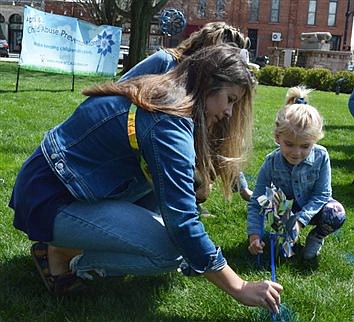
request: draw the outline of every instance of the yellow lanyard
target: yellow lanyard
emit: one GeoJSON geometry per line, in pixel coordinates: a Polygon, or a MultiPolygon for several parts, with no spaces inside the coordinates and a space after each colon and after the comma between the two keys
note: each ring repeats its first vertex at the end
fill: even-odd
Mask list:
{"type": "Polygon", "coordinates": [[[139,148],[136,136],[136,129],[135,125],[136,113],[137,107],[133,104],[131,104],[128,115],[128,133],[129,143],[132,149],[136,151],[137,152],[139,164],[142,171],[145,177],[150,184],[152,184],[152,178],[148,165],[142,156],[139,150],[139,148]]]}

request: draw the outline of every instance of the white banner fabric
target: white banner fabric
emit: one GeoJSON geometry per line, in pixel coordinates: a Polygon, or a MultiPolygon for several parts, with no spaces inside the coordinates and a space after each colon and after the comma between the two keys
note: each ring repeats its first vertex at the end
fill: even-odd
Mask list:
{"type": "Polygon", "coordinates": [[[26,6],[24,10],[24,21],[22,47],[19,64],[22,68],[49,72],[88,76],[92,75],[111,76],[115,76],[117,71],[121,38],[121,28],[107,25],[97,26],[82,20],[76,18],[47,13],[30,7],[26,6]]]}

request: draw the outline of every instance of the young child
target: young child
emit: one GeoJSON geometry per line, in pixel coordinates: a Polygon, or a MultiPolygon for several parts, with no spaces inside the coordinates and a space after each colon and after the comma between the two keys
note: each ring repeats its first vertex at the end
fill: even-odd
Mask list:
{"type": "Polygon", "coordinates": [[[265,194],[266,188],[272,185],[282,190],[288,200],[293,199],[292,211],[297,217],[295,228],[298,234],[301,229],[309,224],[315,226],[307,236],[303,253],[304,259],[312,259],[317,256],[324,242],[324,238],[340,228],[345,220],[345,212],[343,206],[337,201],[332,198],[331,179],[331,170],[328,152],[324,147],[316,144],[323,136],[323,122],[321,116],[315,108],[307,104],[307,97],[310,91],[304,87],[293,87],[288,90],[284,107],[279,111],[276,117],[274,134],[275,140],[279,147],[267,156],[259,172],[254,192],[248,207],[248,220],[249,252],[254,255],[263,252],[264,242],[260,242],[260,234],[262,222],[259,212],[261,207],[257,201],[258,197],[265,194]]]}

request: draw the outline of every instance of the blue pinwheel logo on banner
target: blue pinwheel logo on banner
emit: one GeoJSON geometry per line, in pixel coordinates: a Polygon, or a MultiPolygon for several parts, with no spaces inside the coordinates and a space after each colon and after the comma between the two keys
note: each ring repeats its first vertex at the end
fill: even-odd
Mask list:
{"type": "Polygon", "coordinates": [[[97,52],[100,56],[99,61],[97,65],[96,72],[98,72],[100,65],[102,57],[103,56],[104,58],[107,54],[108,53],[112,53],[112,46],[116,43],[111,39],[113,38],[113,34],[108,34],[105,30],[102,34],[101,36],[99,33],[98,38],[99,42],[97,46],[98,49],[97,52]]]}

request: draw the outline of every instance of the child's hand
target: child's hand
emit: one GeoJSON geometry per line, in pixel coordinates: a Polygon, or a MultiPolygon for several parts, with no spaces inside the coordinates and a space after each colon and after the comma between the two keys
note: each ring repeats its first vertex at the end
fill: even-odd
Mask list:
{"type": "Polygon", "coordinates": [[[250,235],[249,238],[249,245],[248,249],[249,251],[252,255],[256,255],[259,253],[263,253],[263,249],[265,245],[266,244],[262,241],[260,244],[260,239],[259,235],[250,235]]]}

